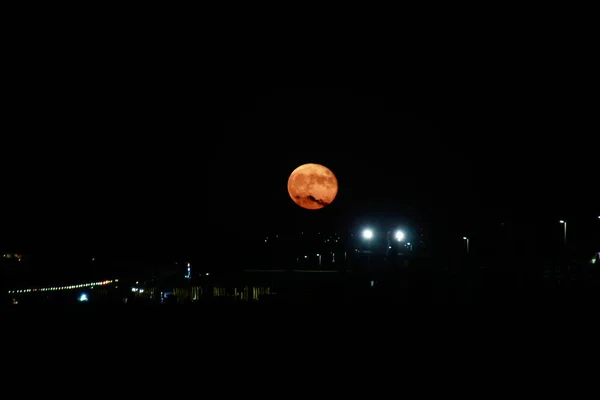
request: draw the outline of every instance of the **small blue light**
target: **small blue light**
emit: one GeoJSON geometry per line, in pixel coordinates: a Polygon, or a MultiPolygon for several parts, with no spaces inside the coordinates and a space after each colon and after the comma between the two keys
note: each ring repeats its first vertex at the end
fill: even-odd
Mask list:
{"type": "Polygon", "coordinates": [[[84,302],[88,301],[88,299],[87,295],[84,293],[80,295],[79,300],[80,302],[84,302]]]}

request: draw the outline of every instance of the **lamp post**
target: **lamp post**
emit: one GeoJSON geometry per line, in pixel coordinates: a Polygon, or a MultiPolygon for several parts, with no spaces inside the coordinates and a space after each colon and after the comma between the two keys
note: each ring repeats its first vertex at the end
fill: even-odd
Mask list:
{"type": "Polygon", "coordinates": [[[373,231],[370,229],[365,229],[362,234],[363,238],[366,240],[367,240],[369,252],[368,259],[368,265],[370,265],[371,255],[371,241],[374,235],[373,231]]]}
{"type": "Polygon", "coordinates": [[[561,220],[558,222],[564,225],[564,243],[566,246],[567,240],[567,221],[565,220],[561,220]]]}
{"type": "Polygon", "coordinates": [[[469,238],[467,237],[463,237],[463,240],[466,240],[466,247],[467,253],[468,255],[470,251],[469,246],[469,238]]]}
{"type": "MultiPolygon", "coordinates": [[[[400,247],[400,243],[404,242],[406,237],[405,233],[404,232],[400,230],[396,230],[394,234],[394,238],[398,243],[398,247],[397,249],[394,245],[394,250],[393,254],[395,259],[397,255],[402,254],[404,255],[404,250],[400,247]],[[398,249],[402,251],[402,253],[398,253],[398,249]]],[[[390,246],[390,249],[392,249],[392,246],[390,246]]]]}

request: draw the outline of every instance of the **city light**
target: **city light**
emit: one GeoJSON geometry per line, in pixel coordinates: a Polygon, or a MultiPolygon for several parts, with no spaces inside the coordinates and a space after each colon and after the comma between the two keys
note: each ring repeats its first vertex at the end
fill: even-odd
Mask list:
{"type": "Polygon", "coordinates": [[[560,220],[560,221],[558,222],[562,224],[566,222],[564,220],[560,220]]]}
{"type": "Polygon", "coordinates": [[[71,290],[86,287],[93,289],[95,286],[99,286],[108,285],[119,280],[106,280],[104,281],[67,286],[53,287],[39,288],[35,288],[16,290],[9,290],[8,293],[11,294],[28,293],[40,291],[41,292],[63,290],[71,290]]]}
{"type": "Polygon", "coordinates": [[[372,230],[370,229],[365,229],[362,234],[365,239],[369,240],[373,238],[374,234],[372,230]]]}
{"type": "Polygon", "coordinates": [[[395,239],[400,242],[402,242],[404,240],[405,236],[405,234],[401,231],[396,231],[395,235],[395,239]]]}
{"type": "Polygon", "coordinates": [[[88,300],[88,298],[86,294],[84,293],[82,294],[81,294],[78,300],[81,302],[87,302],[88,300]]]}

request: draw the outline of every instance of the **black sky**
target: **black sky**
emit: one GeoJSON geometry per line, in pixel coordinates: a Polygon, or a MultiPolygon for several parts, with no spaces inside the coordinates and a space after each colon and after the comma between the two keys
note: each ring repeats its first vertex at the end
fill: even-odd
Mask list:
{"type": "Polygon", "coordinates": [[[221,244],[272,231],[290,231],[323,227],[337,230],[351,228],[376,220],[423,225],[458,235],[511,219],[543,231],[558,218],[588,218],[599,214],[597,150],[591,145],[598,126],[579,91],[561,81],[551,84],[525,78],[500,80],[476,76],[438,85],[408,78],[401,84],[360,86],[297,88],[227,85],[203,94],[195,84],[184,85],[187,80],[132,68],[103,74],[67,71],[39,76],[33,70],[8,107],[12,117],[5,125],[9,138],[2,147],[2,190],[3,220],[0,231],[3,247],[29,252],[69,249],[81,253],[199,254],[221,244]],[[300,163],[318,162],[332,169],[341,183],[338,198],[325,211],[309,212],[297,208],[288,197],[286,187],[288,175],[300,163]]]}
{"type": "Polygon", "coordinates": [[[459,235],[495,229],[502,222],[512,223],[532,237],[547,234],[560,218],[582,219],[587,230],[598,212],[597,159],[588,134],[593,128],[586,106],[557,84],[552,88],[532,83],[527,90],[490,84],[479,87],[463,85],[462,89],[430,91],[431,99],[413,87],[405,93],[394,88],[330,89],[281,89],[264,91],[262,96],[245,100],[243,113],[230,117],[211,161],[225,169],[210,176],[223,199],[208,218],[216,228],[234,231],[266,231],[334,226],[354,228],[363,224],[409,224],[444,230],[445,235],[459,235]],[[331,168],[340,179],[340,195],[331,208],[320,212],[307,212],[298,208],[288,199],[285,188],[288,174],[297,166],[306,162],[319,162],[331,168]],[[243,171],[240,185],[229,185],[229,179],[238,180],[236,171],[243,171]]]}

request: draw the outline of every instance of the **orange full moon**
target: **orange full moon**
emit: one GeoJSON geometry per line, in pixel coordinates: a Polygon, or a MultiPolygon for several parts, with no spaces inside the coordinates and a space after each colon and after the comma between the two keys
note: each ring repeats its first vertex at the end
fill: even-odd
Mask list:
{"type": "Polygon", "coordinates": [[[288,192],[293,201],[298,205],[303,208],[311,210],[321,209],[332,203],[336,196],[338,191],[338,183],[337,179],[331,170],[324,166],[310,163],[297,167],[291,174],[288,181],[288,192]]]}

